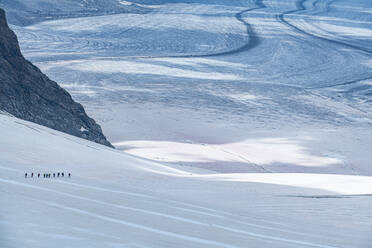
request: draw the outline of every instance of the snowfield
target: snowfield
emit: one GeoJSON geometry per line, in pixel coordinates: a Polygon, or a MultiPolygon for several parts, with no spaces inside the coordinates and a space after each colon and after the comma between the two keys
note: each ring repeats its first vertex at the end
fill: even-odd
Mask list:
{"type": "Polygon", "coordinates": [[[167,166],[138,158],[103,146],[5,115],[0,113],[0,128],[7,131],[0,140],[0,173],[1,219],[0,224],[1,236],[0,243],[1,247],[167,247],[316,247],[324,248],[369,247],[371,243],[372,220],[370,215],[372,188],[372,177],[321,174],[251,173],[217,174],[211,171],[179,166],[167,166]],[[24,178],[24,172],[52,173],[57,172],[72,172],[72,178],[24,178]]]}
{"type": "Polygon", "coordinates": [[[20,18],[13,15],[11,28],[17,33],[23,54],[46,74],[70,92],[75,100],[83,104],[88,114],[96,120],[117,151],[2,114],[0,114],[0,148],[0,247],[80,247],[249,247],[270,248],[274,247],[369,248],[372,243],[372,176],[372,42],[372,2],[363,0],[222,0],[49,1],[51,6],[44,5],[46,0],[29,0],[17,6],[11,1],[0,1],[0,6],[15,13],[27,13],[20,18]],[[48,172],[63,171],[72,173],[72,178],[46,179],[24,178],[24,172],[48,172]]]}

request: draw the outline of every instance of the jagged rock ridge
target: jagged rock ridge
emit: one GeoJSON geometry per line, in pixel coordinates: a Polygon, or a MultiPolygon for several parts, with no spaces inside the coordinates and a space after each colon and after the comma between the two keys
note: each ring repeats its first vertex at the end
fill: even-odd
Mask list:
{"type": "Polygon", "coordinates": [[[16,35],[8,26],[6,19],[4,10],[0,9],[0,109],[9,113],[16,117],[52,128],[56,130],[60,131],[105,145],[112,147],[103,134],[100,126],[91,118],[86,114],[84,109],[81,104],[75,102],[67,91],[62,88],[55,82],[51,80],[45,75],[35,66],[24,58],[21,53],[16,35]]]}

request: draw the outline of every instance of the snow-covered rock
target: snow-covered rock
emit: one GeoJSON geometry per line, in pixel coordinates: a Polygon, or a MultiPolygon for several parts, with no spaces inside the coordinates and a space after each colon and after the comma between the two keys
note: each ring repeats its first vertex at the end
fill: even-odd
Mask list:
{"type": "Polygon", "coordinates": [[[104,145],[112,146],[107,140],[103,134],[100,126],[91,118],[86,114],[84,108],[78,103],[74,101],[69,93],[45,75],[35,66],[24,58],[19,47],[17,38],[13,31],[9,28],[6,20],[4,11],[0,8],[0,109],[20,118],[53,128],[57,130],[88,139],[104,145]],[[81,133],[80,129],[83,125],[87,132],[81,133]]]}

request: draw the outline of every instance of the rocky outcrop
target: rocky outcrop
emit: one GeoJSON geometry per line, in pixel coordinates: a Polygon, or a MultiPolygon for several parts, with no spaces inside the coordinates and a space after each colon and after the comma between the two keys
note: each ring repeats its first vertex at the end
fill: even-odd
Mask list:
{"type": "Polygon", "coordinates": [[[82,105],[74,101],[69,93],[45,75],[35,66],[24,58],[21,53],[16,35],[10,29],[7,24],[4,11],[0,8],[0,109],[22,119],[40,124],[56,130],[112,147],[103,134],[101,128],[92,118],[88,117],[82,105]]]}

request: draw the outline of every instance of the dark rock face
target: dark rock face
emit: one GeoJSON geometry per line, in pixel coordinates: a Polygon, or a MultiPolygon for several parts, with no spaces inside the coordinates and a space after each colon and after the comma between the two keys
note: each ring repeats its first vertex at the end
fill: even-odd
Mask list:
{"type": "Polygon", "coordinates": [[[7,24],[4,11],[0,8],[0,109],[22,119],[40,124],[56,130],[112,147],[103,134],[99,125],[91,118],[87,116],[84,109],[81,104],[75,102],[67,91],[62,88],[55,82],[51,80],[36,67],[24,58],[21,53],[16,35],[9,28],[7,24]]]}

